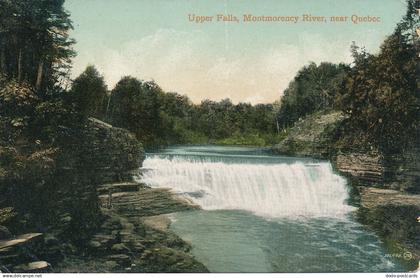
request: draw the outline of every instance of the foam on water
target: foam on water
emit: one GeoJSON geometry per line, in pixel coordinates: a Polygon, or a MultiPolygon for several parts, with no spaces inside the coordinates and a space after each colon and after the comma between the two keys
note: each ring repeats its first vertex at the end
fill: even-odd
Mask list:
{"type": "Polygon", "coordinates": [[[141,181],[153,187],[169,188],[189,198],[206,210],[245,210],[266,218],[301,217],[329,217],[340,218],[355,209],[345,203],[348,196],[345,179],[335,174],[329,162],[318,162],[309,164],[303,162],[262,164],[264,163],[239,163],[207,160],[198,157],[178,156],[169,156],[151,155],[144,162],[144,168],[149,169],[141,176],[141,181]]]}

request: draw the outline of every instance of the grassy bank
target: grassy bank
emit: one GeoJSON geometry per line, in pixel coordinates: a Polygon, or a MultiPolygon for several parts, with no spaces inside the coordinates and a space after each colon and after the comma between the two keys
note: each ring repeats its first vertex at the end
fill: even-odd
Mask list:
{"type": "Polygon", "coordinates": [[[287,135],[287,133],[275,134],[260,134],[256,133],[258,134],[235,134],[232,136],[227,138],[216,140],[215,143],[221,145],[239,145],[260,146],[271,146],[277,142],[278,142],[284,139],[287,135]]]}

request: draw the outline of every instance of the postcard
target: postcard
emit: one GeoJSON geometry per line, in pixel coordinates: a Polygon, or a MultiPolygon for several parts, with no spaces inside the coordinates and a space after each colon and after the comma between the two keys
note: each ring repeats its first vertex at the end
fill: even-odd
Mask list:
{"type": "Polygon", "coordinates": [[[0,276],[5,277],[38,277],[68,273],[79,276],[107,273],[120,276],[130,273],[217,273],[221,275],[236,273],[274,273],[279,276],[298,273],[309,277],[323,272],[338,277],[351,274],[384,277],[417,277],[420,257],[420,0],[315,0],[0,0],[0,276]]]}

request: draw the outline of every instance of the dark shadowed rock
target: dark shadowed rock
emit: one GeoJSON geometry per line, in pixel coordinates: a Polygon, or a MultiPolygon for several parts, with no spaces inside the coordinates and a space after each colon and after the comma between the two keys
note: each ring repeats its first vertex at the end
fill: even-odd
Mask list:
{"type": "Polygon", "coordinates": [[[118,263],[118,265],[125,267],[131,266],[131,259],[128,255],[122,254],[114,254],[116,255],[111,255],[107,257],[109,261],[114,261],[118,263]]]}
{"type": "Polygon", "coordinates": [[[289,129],[287,136],[278,144],[271,149],[274,153],[286,155],[304,156],[308,156],[320,158],[325,158],[329,155],[330,149],[328,131],[341,122],[345,117],[339,112],[334,111],[330,112],[319,112],[308,116],[303,119],[296,122],[293,128],[289,129]]]}
{"type": "Polygon", "coordinates": [[[36,262],[32,262],[25,264],[23,264],[13,267],[13,271],[16,272],[20,273],[31,272],[47,272],[47,271],[50,267],[50,265],[45,261],[34,261],[36,262]]]}
{"type": "Polygon", "coordinates": [[[20,235],[15,238],[7,240],[4,240],[0,241],[0,250],[10,248],[18,247],[24,245],[33,243],[36,241],[40,240],[41,237],[42,239],[43,234],[41,233],[28,233],[30,234],[26,234],[20,235]]]}
{"type": "Polygon", "coordinates": [[[340,153],[336,156],[335,161],[335,165],[337,169],[359,185],[381,186],[384,182],[385,178],[385,172],[386,170],[384,166],[383,157],[377,152],[364,153],[354,152],[349,153],[340,153]]]}
{"type": "Polygon", "coordinates": [[[7,239],[11,237],[11,234],[9,230],[4,226],[1,226],[0,224],[0,240],[2,240],[7,239]]]}
{"type": "Polygon", "coordinates": [[[126,245],[122,243],[117,243],[119,244],[114,244],[111,248],[112,251],[116,253],[130,252],[130,250],[126,245]]]}

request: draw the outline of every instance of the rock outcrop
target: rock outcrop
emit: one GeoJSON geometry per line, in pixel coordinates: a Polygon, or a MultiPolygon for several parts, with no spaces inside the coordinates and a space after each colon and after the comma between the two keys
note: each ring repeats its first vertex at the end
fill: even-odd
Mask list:
{"type": "Polygon", "coordinates": [[[358,185],[373,186],[382,186],[385,181],[385,177],[386,169],[383,162],[383,158],[378,152],[364,153],[355,152],[347,153],[343,153],[339,152],[333,159],[336,169],[349,178],[350,178],[353,183],[358,185]]]}
{"type": "MultiPolygon", "coordinates": [[[[413,206],[420,208],[420,194],[410,194],[395,190],[375,188],[363,187],[360,191],[361,202],[360,203],[361,207],[369,209],[374,208],[381,206],[396,206],[400,205],[413,206]]],[[[417,222],[417,217],[412,220],[417,222]]],[[[417,216],[420,217],[420,215],[417,216]]]]}
{"type": "Polygon", "coordinates": [[[420,225],[419,221],[420,213],[420,195],[410,194],[390,189],[368,188],[360,188],[360,207],[358,214],[360,221],[376,232],[390,247],[396,258],[400,258],[409,268],[415,270],[420,259],[420,225]]]}
{"type": "Polygon", "coordinates": [[[330,160],[336,170],[341,174],[347,177],[352,190],[352,201],[360,201],[360,208],[358,214],[361,221],[376,232],[387,244],[403,258],[403,263],[408,263],[409,268],[415,269],[420,258],[420,224],[417,219],[420,215],[420,151],[419,144],[413,146],[403,153],[385,155],[374,149],[363,151],[350,146],[340,149],[334,144],[334,130],[343,118],[340,114],[328,113],[317,113],[297,122],[288,132],[288,136],[279,144],[272,148],[274,152],[280,154],[326,158],[330,160]]]}
{"type": "Polygon", "coordinates": [[[44,235],[41,233],[30,233],[28,234],[24,234],[4,240],[0,240],[0,263],[1,261],[0,270],[3,272],[45,272],[49,270],[50,266],[46,261],[38,261],[36,256],[33,256],[33,253],[40,253],[44,247],[44,235]]]}
{"type": "MultiPolygon", "coordinates": [[[[141,145],[132,134],[123,129],[113,127],[92,117],[80,131],[64,129],[66,135],[61,138],[63,147],[54,162],[55,169],[51,173],[53,182],[47,183],[39,191],[27,196],[33,202],[31,207],[23,207],[18,211],[26,214],[16,216],[17,222],[6,227],[0,225],[0,263],[1,271],[8,272],[171,272],[207,272],[206,267],[189,255],[190,245],[168,230],[169,220],[165,214],[183,210],[196,209],[191,203],[178,197],[167,189],[152,189],[134,181],[133,177],[140,167],[144,158],[144,152],[141,145]],[[29,230],[43,233],[31,233],[13,237],[12,234],[22,230],[29,230]]],[[[13,213],[13,209],[3,208],[0,217],[13,213]]]]}
{"type": "Polygon", "coordinates": [[[208,272],[207,268],[187,253],[190,249],[189,244],[185,242],[167,229],[170,222],[165,214],[185,210],[196,209],[197,207],[192,205],[187,201],[179,198],[168,190],[164,189],[152,189],[141,184],[133,182],[105,184],[97,188],[101,202],[101,211],[105,218],[100,227],[92,237],[86,246],[85,255],[82,261],[80,256],[73,256],[58,264],[57,269],[63,272],[187,272],[208,272]]]}
{"type": "MultiPolygon", "coordinates": [[[[95,119],[89,119],[81,129],[77,130],[63,128],[63,134],[59,138],[61,147],[53,162],[54,166],[48,174],[48,180],[40,187],[30,186],[26,192],[9,196],[18,207],[16,211],[17,216],[7,223],[7,227],[3,228],[1,234],[6,243],[22,241],[21,237],[13,237],[13,234],[26,233],[36,234],[41,231],[43,235],[43,248],[36,248],[31,245],[25,246],[26,257],[38,258],[36,262],[32,261],[13,260],[13,256],[16,252],[7,257],[7,265],[4,257],[0,257],[0,265],[11,271],[15,268],[22,271],[45,271],[43,260],[51,264],[53,268],[47,268],[54,271],[54,265],[68,256],[79,254],[94,233],[101,225],[105,217],[101,210],[97,191],[97,187],[105,182],[130,181],[134,172],[140,167],[145,155],[141,145],[132,134],[123,129],[115,128],[105,123],[95,119]]],[[[20,253],[19,258],[24,257],[20,253]]]]}
{"type": "Polygon", "coordinates": [[[289,129],[286,138],[278,144],[273,147],[272,151],[277,154],[301,156],[309,156],[319,158],[328,158],[330,151],[330,142],[329,131],[334,129],[336,125],[344,119],[344,116],[339,112],[331,111],[333,112],[320,112],[313,115],[310,115],[296,122],[293,128],[289,129]]]}

